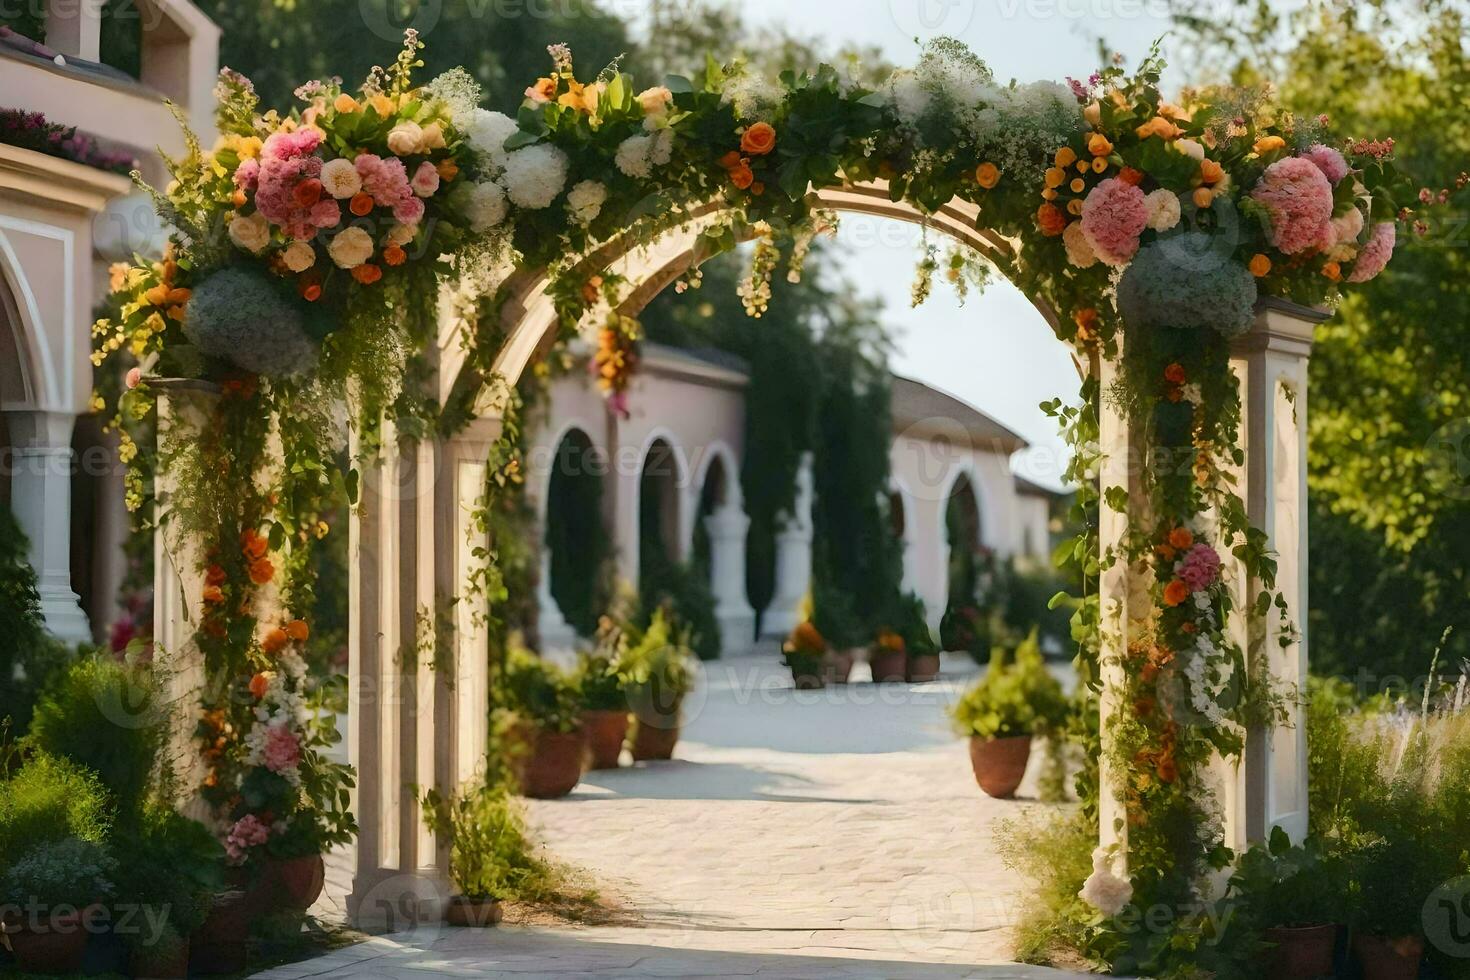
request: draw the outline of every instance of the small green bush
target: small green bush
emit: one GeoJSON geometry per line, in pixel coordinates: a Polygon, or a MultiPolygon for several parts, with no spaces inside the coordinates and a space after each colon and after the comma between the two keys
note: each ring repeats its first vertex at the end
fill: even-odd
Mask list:
{"type": "Polygon", "coordinates": [[[580,692],[583,710],[596,711],[626,711],[628,704],[626,688],[627,678],[618,660],[603,651],[593,652],[584,651],[579,653],[577,665],[571,680],[580,692]]]}
{"type": "Polygon", "coordinates": [[[208,827],[161,804],[147,806],[135,826],[114,834],[114,850],[119,866],[117,900],[150,910],[150,921],[157,921],[161,912],[167,926],[163,935],[150,935],[144,922],[139,922],[140,930],[123,937],[133,946],[160,948],[195,930],[205,919],[212,896],[224,886],[224,850],[208,827]]]}
{"type": "Polygon", "coordinates": [[[1293,845],[1284,829],[1278,826],[1273,828],[1269,841],[1255,844],[1240,857],[1229,883],[1230,894],[1253,928],[1299,927],[1346,923],[1348,919],[1346,868],[1340,856],[1324,848],[1324,841],[1311,836],[1300,845],[1293,845]]]}
{"type": "Polygon", "coordinates": [[[963,735],[990,739],[1057,732],[1066,723],[1068,703],[1057,680],[1048,672],[1038,644],[1037,633],[1034,629],[1026,640],[1015,649],[1014,662],[1007,664],[1005,648],[994,647],[987,673],[950,709],[956,729],[963,735]]]}
{"type": "Polygon", "coordinates": [[[111,805],[100,782],[94,774],[66,760],[39,753],[32,756],[10,780],[0,784],[0,867],[9,867],[26,851],[37,844],[71,837],[97,844],[106,840],[112,817],[111,805]]]}
{"type": "Polygon", "coordinates": [[[719,658],[722,647],[722,637],[716,613],[716,604],[705,570],[688,564],[680,565],[665,561],[653,561],[640,582],[641,625],[647,627],[659,610],[688,627],[687,644],[702,661],[719,658]]]}
{"type": "Polygon", "coordinates": [[[502,686],[502,707],[508,709],[526,721],[543,730],[564,733],[577,731],[581,724],[582,699],[575,680],[565,671],[553,663],[520,646],[512,646],[507,653],[502,686]]]}
{"type": "Polygon", "coordinates": [[[144,666],[126,664],[96,655],[77,663],[54,681],[37,704],[28,739],[37,749],[72,761],[96,772],[117,803],[119,821],[129,821],[139,813],[148,793],[166,733],[167,719],[153,673],[144,666]]]}
{"type": "Polygon", "coordinates": [[[11,902],[35,902],[45,907],[65,905],[82,908],[112,896],[116,864],[104,845],[72,836],[61,839],[43,841],[26,850],[0,878],[0,900],[11,902]]]}
{"type": "Polygon", "coordinates": [[[421,805],[430,830],[450,842],[449,876],[460,895],[476,900],[495,899],[542,901],[557,893],[561,877],[556,868],[537,856],[527,837],[523,814],[507,791],[500,787],[482,782],[447,794],[432,788],[421,795],[421,805]]]}
{"type": "Polygon", "coordinates": [[[692,688],[695,681],[693,659],[683,633],[658,609],[646,630],[629,636],[629,645],[624,661],[631,709],[640,721],[657,726],[677,721],[683,699],[692,688]]]}

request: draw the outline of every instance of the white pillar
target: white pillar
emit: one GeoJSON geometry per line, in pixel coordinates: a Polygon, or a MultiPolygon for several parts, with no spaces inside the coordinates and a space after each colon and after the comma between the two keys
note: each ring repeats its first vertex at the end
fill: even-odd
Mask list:
{"type": "Polygon", "coordinates": [[[100,25],[102,6],[101,2],[92,2],[61,0],[49,0],[46,6],[45,26],[46,30],[46,45],[66,56],[95,62],[100,60],[100,25]]]}
{"type": "Polygon", "coordinates": [[[11,510],[29,542],[29,560],[36,572],[41,611],[47,630],[67,642],[86,642],[92,639],[89,623],[71,583],[70,560],[72,452],[71,439],[75,416],[66,413],[38,411],[7,412],[7,424],[13,449],[13,471],[11,475],[11,510]]]}
{"type": "MultiPolygon", "coordinates": [[[[1292,620],[1286,625],[1274,609],[1261,621],[1251,621],[1247,629],[1251,664],[1267,669],[1280,691],[1305,691],[1308,669],[1306,624],[1307,594],[1307,371],[1315,326],[1327,318],[1326,312],[1268,298],[1259,305],[1253,329],[1237,341],[1233,351],[1246,368],[1242,377],[1243,427],[1246,454],[1245,491],[1247,511],[1253,525],[1266,533],[1277,560],[1276,587],[1286,602],[1292,620]]],[[[1291,704],[1287,724],[1248,731],[1244,765],[1243,822],[1248,840],[1263,840],[1278,825],[1299,842],[1307,832],[1307,751],[1305,719],[1299,705],[1291,704]]],[[[1262,585],[1251,581],[1248,594],[1254,595],[1262,585]]]]}
{"type": "Polygon", "coordinates": [[[754,639],[755,614],[746,594],[746,543],[750,520],[739,505],[732,502],[725,505],[704,519],[704,526],[709,539],[711,587],[716,603],[716,616],[720,626],[723,654],[738,655],[750,652],[754,639]]]}
{"type": "Polygon", "coordinates": [[[809,591],[812,568],[813,527],[811,514],[813,499],[812,453],[805,453],[802,458],[797,476],[797,489],[792,513],[786,515],[785,526],[776,534],[775,579],[773,597],[763,616],[762,630],[765,635],[786,635],[799,623],[801,605],[809,591]]]}

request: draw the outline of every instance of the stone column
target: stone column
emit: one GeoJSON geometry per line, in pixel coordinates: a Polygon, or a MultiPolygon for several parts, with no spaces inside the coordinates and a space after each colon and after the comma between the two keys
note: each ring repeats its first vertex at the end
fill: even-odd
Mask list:
{"type": "Polygon", "coordinates": [[[716,603],[716,616],[720,626],[723,654],[738,655],[750,652],[754,639],[755,613],[747,598],[746,585],[746,543],[750,520],[738,503],[727,503],[704,519],[704,526],[709,539],[711,586],[716,603]]]}
{"type": "MultiPolygon", "coordinates": [[[[1278,690],[1292,697],[1305,689],[1308,674],[1307,611],[1307,371],[1315,326],[1327,318],[1327,312],[1269,298],[1259,305],[1254,325],[1233,347],[1242,387],[1246,506],[1253,525],[1266,532],[1277,562],[1276,587],[1286,602],[1291,620],[1285,624],[1274,609],[1262,620],[1252,618],[1245,629],[1251,665],[1268,670],[1278,690]]],[[[1264,840],[1275,826],[1281,826],[1298,842],[1307,832],[1307,744],[1303,710],[1293,702],[1286,725],[1247,731],[1242,798],[1237,803],[1245,812],[1231,815],[1243,823],[1247,840],[1264,840]]],[[[1252,580],[1247,594],[1254,595],[1262,586],[1252,580]]]]}
{"type": "Polygon", "coordinates": [[[68,413],[39,411],[8,411],[6,419],[13,448],[13,470],[11,474],[11,510],[29,542],[29,560],[36,572],[41,614],[49,631],[67,642],[87,642],[92,640],[90,625],[71,583],[70,562],[72,451],[71,440],[75,417],[68,413]]]}
{"type": "Polygon", "coordinates": [[[776,536],[776,560],[774,593],[762,619],[762,632],[769,636],[781,636],[790,632],[800,620],[800,608],[809,590],[812,570],[812,543],[814,534],[811,514],[813,499],[812,453],[806,453],[802,458],[797,476],[797,490],[792,514],[786,515],[786,523],[776,536]]]}

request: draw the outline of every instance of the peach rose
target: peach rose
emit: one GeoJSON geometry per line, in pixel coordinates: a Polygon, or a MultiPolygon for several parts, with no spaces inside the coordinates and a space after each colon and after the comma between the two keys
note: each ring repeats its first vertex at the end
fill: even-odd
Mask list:
{"type": "Polygon", "coordinates": [[[1067,219],[1063,212],[1051,203],[1045,203],[1039,207],[1036,216],[1038,225],[1043,234],[1050,237],[1060,235],[1067,225],[1067,219]]]}
{"type": "Polygon", "coordinates": [[[1113,144],[1101,133],[1092,133],[1088,139],[1088,150],[1094,156],[1106,156],[1112,152],[1113,148],[1113,144]]]}
{"type": "Polygon", "coordinates": [[[744,190],[751,187],[754,182],[754,174],[748,164],[743,162],[730,170],[730,179],[736,188],[744,190]]]}
{"type": "Polygon", "coordinates": [[[1252,275],[1258,278],[1264,277],[1271,271],[1272,265],[1271,260],[1265,254],[1257,253],[1249,260],[1248,268],[1252,275]]]}
{"type": "Polygon", "coordinates": [[[740,144],[741,152],[753,155],[766,155],[772,151],[776,143],[776,130],[769,124],[763,121],[752,124],[742,135],[740,144]]]}
{"type": "Polygon", "coordinates": [[[997,185],[1000,178],[1000,170],[993,163],[985,162],[977,167],[975,175],[978,184],[985,189],[992,189],[997,185]]]}

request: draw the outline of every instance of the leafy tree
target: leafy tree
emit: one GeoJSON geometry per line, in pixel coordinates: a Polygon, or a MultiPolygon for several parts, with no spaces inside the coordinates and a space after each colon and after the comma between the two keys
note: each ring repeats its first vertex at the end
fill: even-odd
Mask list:
{"type": "MultiPolygon", "coordinates": [[[[1401,230],[1399,251],[1385,273],[1351,296],[1317,335],[1310,380],[1311,574],[1309,624],[1317,670],[1375,677],[1423,674],[1444,627],[1456,626],[1444,654],[1450,664],[1470,655],[1470,360],[1462,326],[1470,319],[1470,263],[1463,212],[1434,223],[1422,237],[1401,230]]],[[[1176,17],[1204,64],[1244,85],[1281,78],[1280,97],[1286,106],[1330,113],[1334,130],[1360,138],[1394,137],[1396,156],[1434,192],[1456,180],[1470,158],[1470,129],[1464,125],[1464,107],[1470,99],[1470,49],[1466,49],[1467,4],[1450,0],[1356,2],[1333,0],[1284,14],[1266,4],[1241,0],[1232,18],[1182,2],[1176,17]]]]}

